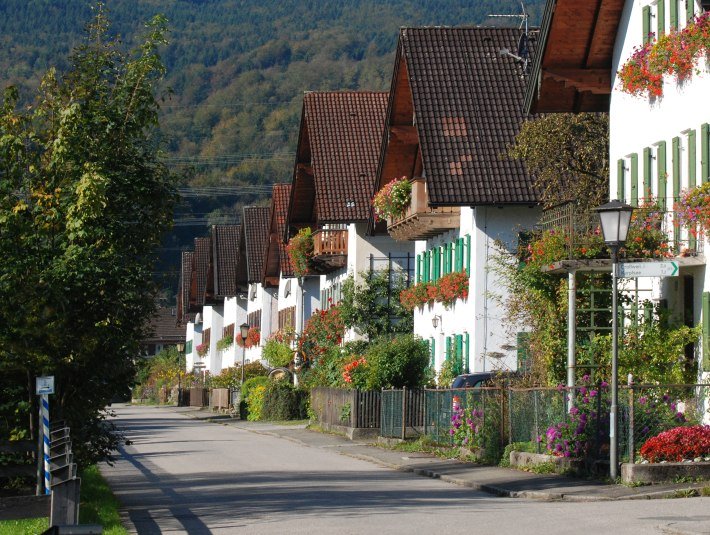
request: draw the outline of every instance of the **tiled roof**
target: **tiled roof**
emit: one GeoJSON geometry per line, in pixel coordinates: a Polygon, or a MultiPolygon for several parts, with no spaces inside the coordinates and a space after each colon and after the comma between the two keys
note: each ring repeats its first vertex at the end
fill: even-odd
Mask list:
{"type": "Polygon", "coordinates": [[[256,283],[261,282],[264,258],[268,242],[270,217],[270,207],[245,207],[242,221],[245,229],[246,242],[247,280],[250,283],[256,283]]]}
{"type": "Polygon", "coordinates": [[[181,257],[181,267],[179,287],[179,292],[177,298],[177,316],[176,320],[177,324],[182,324],[189,321],[190,297],[190,290],[192,275],[193,259],[194,253],[191,251],[183,251],[181,257]]]}
{"type": "Polygon", "coordinates": [[[236,296],[236,274],[238,259],[240,231],[240,225],[213,225],[212,230],[213,262],[214,266],[215,297],[231,297],[236,296]]]}
{"type": "Polygon", "coordinates": [[[211,238],[207,237],[201,237],[194,240],[195,245],[194,260],[196,275],[196,301],[198,306],[204,306],[208,283],[211,249],[211,238]]]}
{"type": "Polygon", "coordinates": [[[304,111],[311,149],[313,173],[315,181],[315,211],[319,222],[349,222],[367,220],[370,214],[370,197],[376,177],[387,106],[387,93],[342,91],[344,92],[312,92],[304,94],[304,111]]]}
{"type": "Polygon", "coordinates": [[[533,186],[533,181],[521,161],[506,157],[506,149],[513,141],[524,118],[521,111],[526,85],[520,66],[514,59],[500,54],[500,49],[516,50],[521,33],[518,29],[506,28],[403,28],[400,33],[400,56],[406,59],[416,122],[430,205],[463,205],[537,203],[538,195],[533,186]]]}
{"type": "Polygon", "coordinates": [[[292,276],[293,272],[289,256],[286,251],[286,245],[283,240],[286,230],[286,223],[290,198],[291,184],[274,184],[272,192],[272,200],[270,217],[269,240],[267,250],[265,254],[264,273],[263,278],[270,277],[278,278],[280,271],[286,276],[292,276]]]}
{"type": "Polygon", "coordinates": [[[147,336],[143,341],[145,343],[173,343],[184,342],[186,337],[185,329],[178,326],[176,319],[176,309],[173,307],[159,307],[156,314],[151,318],[147,336]]]}

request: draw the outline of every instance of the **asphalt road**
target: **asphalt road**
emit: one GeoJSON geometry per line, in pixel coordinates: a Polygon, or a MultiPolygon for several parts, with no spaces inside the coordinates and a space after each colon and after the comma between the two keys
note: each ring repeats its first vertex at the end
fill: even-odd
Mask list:
{"type": "Polygon", "coordinates": [[[116,408],[118,424],[133,443],[123,448],[114,466],[101,469],[122,504],[125,523],[136,533],[222,533],[347,534],[351,533],[404,534],[433,533],[518,534],[539,533],[547,535],[578,533],[636,534],[663,533],[710,533],[710,498],[579,503],[545,502],[496,497],[436,480],[385,468],[340,454],[333,445],[306,446],[272,435],[192,419],[167,408],[120,406],[116,408]]]}

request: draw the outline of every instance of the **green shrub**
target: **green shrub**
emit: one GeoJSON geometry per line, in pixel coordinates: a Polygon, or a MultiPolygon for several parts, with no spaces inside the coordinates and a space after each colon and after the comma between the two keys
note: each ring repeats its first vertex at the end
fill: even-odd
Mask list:
{"type": "Polygon", "coordinates": [[[266,385],[259,384],[250,389],[248,397],[246,398],[247,414],[247,419],[250,421],[257,421],[262,419],[263,406],[266,389],[266,385]]]}
{"type": "Polygon", "coordinates": [[[510,453],[513,451],[536,453],[539,451],[535,442],[515,442],[507,445],[504,449],[501,457],[499,462],[499,466],[504,467],[510,467],[510,453]]]}
{"type": "Polygon", "coordinates": [[[307,416],[307,409],[308,391],[295,387],[287,381],[273,381],[266,386],[266,390],[264,394],[261,418],[267,420],[282,420],[305,419],[307,416]]]}
{"type": "Polygon", "coordinates": [[[365,356],[369,370],[367,384],[367,388],[374,390],[384,388],[416,388],[421,387],[426,383],[430,356],[428,345],[424,340],[411,334],[394,336],[385,336],[377,338],[369,347],[365,356]]]}
{"type": "Polygon", "coordinates": [[[247,399],[253,389],[257,386],[266,386],[269,382],[268,377],[264,376],[259,376],[246,379],[242,387],[241,394],[242,399],[247,399]]]}
{"type": "Polygon", "coordinates": [[[300,376],[300,380],[303,385],[309,388],[322,387],[345,387],[345,383],[342,376],[344,364],[348,360],[348,356],[340,346],[332,346],[316,360],[308,363],[308,367],[302,370],[300,376]]]}
{"type": "Polygon", "coordinates": [[[293,356],[293,351],[288,343],[279,341],[274,338],[267,340],[263,348],[263,357],[269,364],[272,368],[287,367],[290,363],[293,356]]]}
{"type": "Polygon", "coordinates": [[[243,385],[241,391],[241,400],[239,408],[240,418],[252,421],[261,419],[263,400],[263,393],[269,381],[268,377],[264,376],[257,376],[246,380],[243,385]],[[252,395],[259,386],[263,391],[253,396],[252,395]]]}

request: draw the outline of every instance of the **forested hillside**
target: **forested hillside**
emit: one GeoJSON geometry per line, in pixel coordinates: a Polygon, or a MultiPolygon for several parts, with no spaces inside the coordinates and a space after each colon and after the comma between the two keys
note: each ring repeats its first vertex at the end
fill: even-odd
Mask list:
{"type": "MultiPolygon", "coordinates": [[[[356,89],[386,90],[389,84],[398,29],[403,26],[434,25],[519,24],[518,20],[489,19],[488,14],[520,14],[521,8],[518,0],[110,0],[106,2],[115,31],[132,44],[145,21],[158,12],[167,15],[171,31],[169,46],[162,52],[168,71],[165,88],[171,90],[164,101],[161,120],[165,136],[166,159],[172,164],[194,168],[188,185],[198,187],[269,183],[290,179],[303,90],[356,89]]],[[[80,37],[84,23],[92,17],[90,3],[84,0],[3,0],[0,4],[0,87],[15,83],[27,99],[48,65],[65,66],[67,56],[80,37]]],[[[185,203],[183,213],[198,217],[198,221],[234,221],[240,205],[257,200],[257,193],[230,196],[198,197],[185,203]]],[[[203,228],[192,226],[176,233],[169,241],[168,248],[178,249],[187,237],[203,233],[203,228]]],[[[543,0],[526,2],[532,24],[539,20],[543,0]]],[[[178,215],[179,224],[191,223],[178,215]]]]}

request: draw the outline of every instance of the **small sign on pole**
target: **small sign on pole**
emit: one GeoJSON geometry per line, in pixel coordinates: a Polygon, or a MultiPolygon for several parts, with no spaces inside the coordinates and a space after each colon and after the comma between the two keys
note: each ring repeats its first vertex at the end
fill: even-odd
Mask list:
{"type": "Polygon", "coordinates": [[[627,263],[623,262],[618,264],[618,277],[623,278],[652,277],[662,277],[677,276],[679,271],[678,263],[674,261],[661,261],[659,262],[631,262],[627,263]]]}
{"type": "Polygon", "coordinates": [[[41,377],[36,377],[36,395],[45,395],[54,394],[54,376],[43,376],[41,377]]]}

